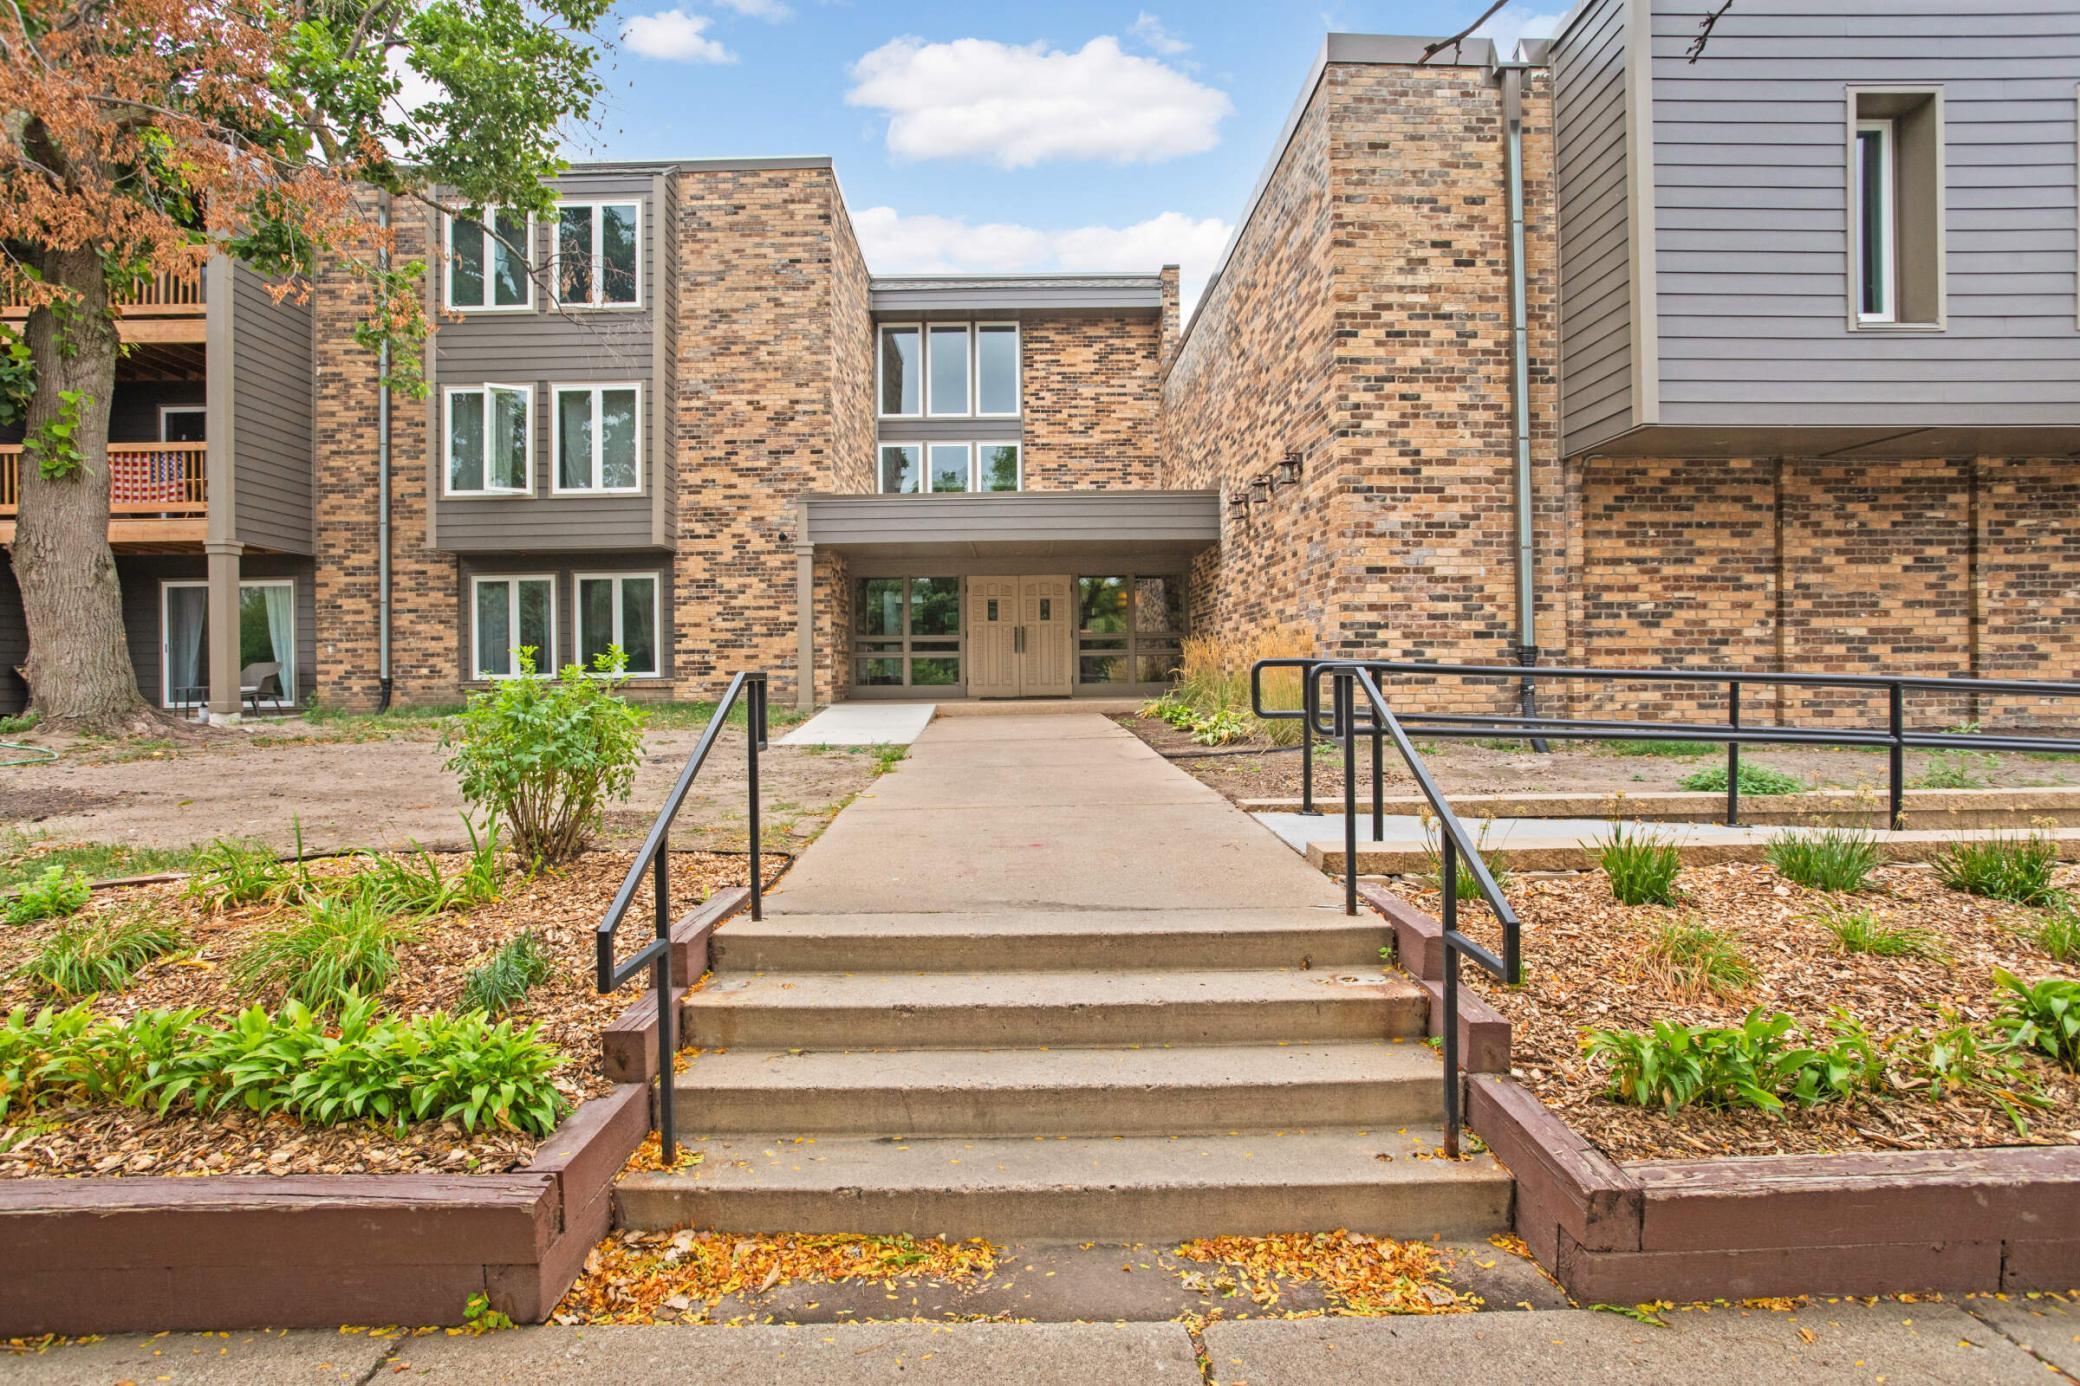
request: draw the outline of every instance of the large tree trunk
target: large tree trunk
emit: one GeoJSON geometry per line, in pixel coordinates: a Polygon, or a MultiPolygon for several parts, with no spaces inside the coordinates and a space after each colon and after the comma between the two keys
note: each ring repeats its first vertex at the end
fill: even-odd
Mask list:
{"type": "Polygon", "coordinates": [[[36,370],[35,391],[25,419],[28,439],[63,410],[62,391],[82,395],[75,434],[82,465],[69,475],[49,480],[26,450],[21,462],[19,511],[12,557],[26,619],[30,653],[21,671],[29,686],[31,703],[46,726],[114,732],[154,719],[140,694],[126,642],[119,585],[109,541],[110,483],[107,438],[118,342],[98,255],[89,250],[48,254],[41,267],[47,279],[77,292],[78,300],[58,314],[42,307],[29,315],[25,334],[36,370]]]}

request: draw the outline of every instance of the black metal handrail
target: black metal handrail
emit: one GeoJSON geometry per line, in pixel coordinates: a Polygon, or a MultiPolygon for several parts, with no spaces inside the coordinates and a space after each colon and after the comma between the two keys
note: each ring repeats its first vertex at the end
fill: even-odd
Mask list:
{"type": "Polygon", "coordinates": [[[768,738],[768,686],[766,673],[739,672],[732,679],[695,748],[675,782],[596,932],[596,967],[598,990],[603,994],[615,991],[648,965],[657,1008],[659,1087],[655,1110],[663,1167],[670,1170],[677,1161],[673,1118],[674,1024],[671,1002],[672,987],[669,829],[740,697],[746,706],[749,896],[751,918],[762,919],[761,830],[759,792],[759,755],[768,738]],[[619,966],[614,961],[614,934],[632,904],[647,872],[653,880],[654,939],[619,966]]]}
{"type": "MultiPolygon", "coordinates": [[[[1913,691],[2037,698],[2080,698],[2080,683],[1907,675],[1737,671],[1670,668],[1632,669],[1437,663],[1417,661],[1328,661],[1296,658],[1260,661],[1252,670],[1252,708],[1262,708],[1262,670],[1288,668],[1303,670],[1303,707],[1296,709],[1263,709],[1257,715],[1273,720],[1305,720],[1311,731],[1302,741],[1302,813],[1314,815],[1313,735],[1325,734],[1316,684],[1304,672],[1331,662],[1365,668],[1376,678],[1397,675],[1487,678],[1535,684],[1539,680],[1688,683],[1726,689],[1726,722],[1577,718],[1542,715],[1520,710],[1500,714],[1401,712],[1398,719],[1410,732],[1427,737],[1611,740],[1713,741],[1727,746],[1726,824],[1738,826],[1740,748],[1743,744],[1772,743],[1888,749],[1888,826],[1899,827],[1904,813],[1904,753],[1907,748],[1990,751],[2038,751],[2080,753],[2080,739],[2002,733],[1913,731],[1907,726],[1907,694],[1913,691]],[[1742,723],[1741,690],[1749,685],[1883,692],[1887,701],[1886,725],[1842,728],[1742,723]]],[[[1375,751],[1373,805],[1375,839],[1383,817],[1375,751]]]]}

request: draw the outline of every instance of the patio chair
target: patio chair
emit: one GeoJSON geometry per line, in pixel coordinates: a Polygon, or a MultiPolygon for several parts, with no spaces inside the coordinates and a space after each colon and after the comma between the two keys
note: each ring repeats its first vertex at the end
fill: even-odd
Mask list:
{"type": "Polygon", "coordinates": [[[258,662],[245,666],[240,673],[241,697],[257,714],[263,697],[269,699],[277,710],[284,711],[288,709],[280,676],[281,666],[279,662],[258,662]],[[272,683],[272,692],[267,692],[267,686],[272,683]]]}

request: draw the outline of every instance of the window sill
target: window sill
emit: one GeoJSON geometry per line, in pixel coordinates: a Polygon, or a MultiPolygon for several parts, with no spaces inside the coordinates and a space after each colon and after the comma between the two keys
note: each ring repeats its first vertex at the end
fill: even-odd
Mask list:
{"type": "Polygon", "coordinates": [[[1857,321],[1849,324],[1849,330],[1855,332],[1881,334],[1894,333],[1940,333],[1948,330],[1945,322],[1889,322],[1857,321]]]}
{"type": "Polygon", "coordinates": [[[645,304],[639,301],[632,303],[571,303],[559,301],[552,301],[552,306],[555,310],[581,313],[600,312],[641,312],[645,304]]]}
{"type": "Polygon", "coordinates": [[[550,496],[557,499],[617,498],[640,497],[646,494],[644,488],[576,488],[572,489],[552,488],[550,496]]]}
{"type": "Polygon", "coordinates": [[[443,491],[441,498],[445,500],[489,500],[504,501],[529,500],[538,498],[534,491],[443,491]]]}
{"type": "Polygon", "coordinates": [[[469,306],[449,304],[445,305],[447,311],[467,316],[484,315],[508,315],[522,313],[530,313],[536,311],[535,306],[531,303],[520,305],[496,306],[469,306]]]}

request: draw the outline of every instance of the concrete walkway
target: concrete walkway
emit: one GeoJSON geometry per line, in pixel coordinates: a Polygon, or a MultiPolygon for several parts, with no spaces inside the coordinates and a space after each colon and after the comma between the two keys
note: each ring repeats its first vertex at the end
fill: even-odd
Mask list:
{"type": "Polygon", "coordinates": [[[817,745],[823,746],[910,745],[922,733],[936,711],[932,704],[857,702],[829,706],[778,740],[778,744],[792,746],[817,745]]]}
{"type": "Polygon", "coordinates": [[[519,1329],[476,1336],[349,1335],[331,1331],[127,1336],[0,1355],[0,1386],[69,1386],[135,1379],[189,1386],[267,1381],[362,1383],[393,1378],[480,1383],[584,1383],[605,1380],[701,1380],[740,1386],[797,1386],[899,1379],[921,1386],[978,1382],[1079,1386],[1128,1380],[1179,1386],[1308,1386],[1325,1381],[1432,1386],[1440,1382],[1663,1383],[1667,1386],[1813,1386],[1881,1382],[1984,1386],[2071,1381],[2080,1370],[2080,1316],[2059,1300],[1977,1300],[1954,1303],[1813,1304],[1790,1312],[1725,1307],[1668,1312],[1665,1328],[1591,1311],[1493,1312],[1449,1317],[1218,1322],[1194,1338],[1177,1323],[869,1323],[815,1327],[632,1327],[519,1329]],[[1203,1377],[1194,1349],[1204,1346],[1203,1377]]]}

